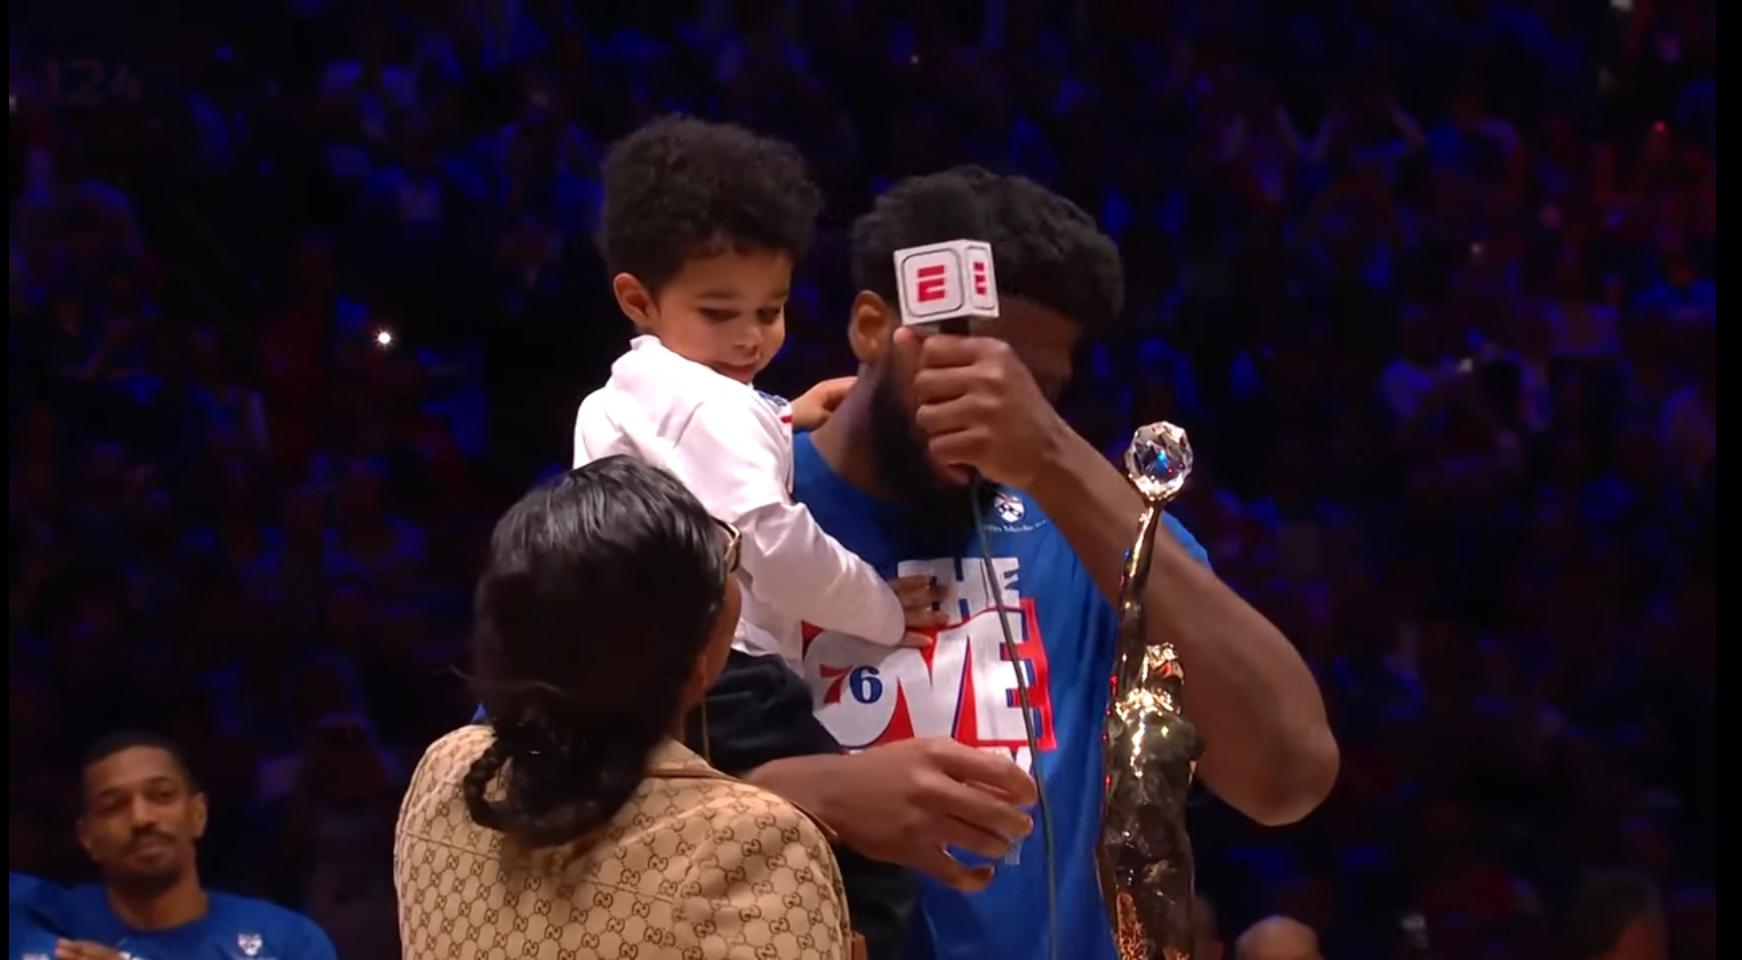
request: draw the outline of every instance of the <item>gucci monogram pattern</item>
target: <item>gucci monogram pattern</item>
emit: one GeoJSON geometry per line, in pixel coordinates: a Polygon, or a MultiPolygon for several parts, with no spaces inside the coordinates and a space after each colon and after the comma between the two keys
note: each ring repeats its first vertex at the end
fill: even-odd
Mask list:
{"type": "Polygon", "coordinates": [[[590,841],[530,851],[470,820],[461,786],[469,766],[493,741],[488,727],[472,725],[449,734],[430,746],[413,777],[396,829],[394,868],[405,960],[834,960],[848,956],[852,943],[839,871],[823,829],[801,811],[774,795],[718,774],[687,749],[670,741],[655,752],[647,778],[624,809],[590,841]]]}

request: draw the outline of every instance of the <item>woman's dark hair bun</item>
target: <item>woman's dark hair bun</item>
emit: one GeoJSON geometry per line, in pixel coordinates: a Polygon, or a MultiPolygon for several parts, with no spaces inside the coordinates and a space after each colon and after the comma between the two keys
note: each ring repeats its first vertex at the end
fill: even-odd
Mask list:
{"type": "Polygon", "coordinates": [[[464,781],[465,800],[474,821],[534,847],[576,841],[610,821],[643,780],[648,754],[670,731],[687,681],[719,615],[727,575],[721,528],[682,485],[665,473],[630,458],[612,457],[581,467],[529,492],[497,522],[475,598],[475,683],[496,740],[472,765],[464,781]]]}

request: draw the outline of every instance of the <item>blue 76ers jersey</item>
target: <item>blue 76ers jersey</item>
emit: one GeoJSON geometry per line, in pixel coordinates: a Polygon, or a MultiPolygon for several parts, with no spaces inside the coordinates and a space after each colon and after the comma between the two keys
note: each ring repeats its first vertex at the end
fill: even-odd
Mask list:
{"type": "MultiPolygon", "coordinates": [[[[1000,490],[986,517],[993,583],[987,584],[977,536],[942,553],[899,504],[875,500],[832,473],[806,435],[795,440],[795,495],[831,535],[887,576],[928,574],[955,589],[949,620],[930,649],[883,648],[849,636],[806,629],[803,664],[817,716],[844,748],[854,750],[915,737],[949,736],[967,745],[1008,756],[1036,776],[1045,792],[1054,835],[1060,956],[1110,959],[1114,952],[1093,866],[1103,780],[1101,740],[1116,633],[1115,614],[1059,530],[1025,494],[1000,490]],[[1006,654],[1000,613],[1008,624],[1029,691],[1038,757],[1028,749],[1014,667],[1006,654]]],[[[1044,957],[1050,937],[1043,842],[1038,825],[1012,862],[1001,863],[988,890],[968,896],[922,879],[920,913],[910,934],[910,958],[1044,957]]],[[[1194,557],[1206,562],[1202,549],[1184,528],[1166,516],[1168,530],[1194,557]]]]}

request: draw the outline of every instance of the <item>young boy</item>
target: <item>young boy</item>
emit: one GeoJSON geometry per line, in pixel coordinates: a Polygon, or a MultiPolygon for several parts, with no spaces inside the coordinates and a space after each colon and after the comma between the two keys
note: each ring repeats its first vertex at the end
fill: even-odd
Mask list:
{"type": "Polygon", "coordinates": [[[928,644],[930,640],[908,630],[940,624],[935,591],[923,577],[885,583],[872,568],[823,531],[791,495],[793,429],[809,430],[823,423],[852,380],[826,381],[790,404],[754,389],[753,380],[777,354],[785,338],[785,309],[795,265],[811,241],[820,200],[795,149],[735,126],[667,116],[640,128],[612,148],[603,165],[604,200],[599,243],[619,306],[641,333],[614,366],[608,383],[582,401],[575,429],[575,466],[612,454],[628,453],[674,473],[716,517],[734,524],[742,534],[741,572],[744,605],[734,644],[748,654],[777,654],[803,676],[798,622],[887,646],[928,644]]]}

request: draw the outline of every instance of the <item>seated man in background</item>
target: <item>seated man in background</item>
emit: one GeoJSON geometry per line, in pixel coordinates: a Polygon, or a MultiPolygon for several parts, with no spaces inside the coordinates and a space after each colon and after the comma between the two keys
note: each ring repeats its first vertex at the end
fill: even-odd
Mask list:
{"type": "MultiPolygon", "coordinates": [[[[102,738],[87,752],[82,767],[82,808],[77,824],[77,840],[102,873],[102,883],[79,886],[60,893],[53,904],[41,888],[31,902],[51,907],[66,937],[51,954],[63,960],[104,960],[124,956],[139,960],[228,956],[280,960],[336,960],[336,953],[326,934],[304,917],[267,902],[202,889],[195,848],[206,828],[207,802],[176,745],[151,733],[123,731],[102,738]]],[[[14,897],[14,925],[20,914],[14,897]]]]}

